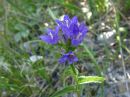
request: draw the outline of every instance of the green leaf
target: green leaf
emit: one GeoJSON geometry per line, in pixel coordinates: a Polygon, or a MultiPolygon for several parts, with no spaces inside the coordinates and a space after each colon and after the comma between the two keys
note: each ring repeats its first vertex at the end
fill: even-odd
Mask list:
{"type": "Polygon", "coordinates": [[[58,97],[66,94],[67,93],[76,91],[75,86],[68,86],[54,93],[51,97],[58,97]]]}
{"type": "Polygon", "coordinates": [[[82,84],[91,83],[102,83],[105,79],[103,77],[95,76],[80,76],[78,79],[78,84],[82,84]]]}
{"type": "Polygon", "coordinates": [[[49,15],[51,16],[54,21],[56,18],[56,17],[52,10],[50,9],[52,8],[48,8],[47,10],[49,15]]]}
{"type": "Polygon", "coordinates": [[[16,42],[19,42],[22,38],[22,37],[21,33],[18,33],[14,35],[14,38],[16,42]]]}
{"type": "Polygon", "coordinates": [[[25,30],[25,31],[18,32],[21,33],[22,37],[24,37],[24,38],[28,37],[29,34],[29,30],[25,30]]]}
{"type": "Polygon", "coordinates": [[[19,31],[23,30],[21,31],[24,31],[28,29],[22,24],[19,23],[15,25],[14,29],[19,31]]]}

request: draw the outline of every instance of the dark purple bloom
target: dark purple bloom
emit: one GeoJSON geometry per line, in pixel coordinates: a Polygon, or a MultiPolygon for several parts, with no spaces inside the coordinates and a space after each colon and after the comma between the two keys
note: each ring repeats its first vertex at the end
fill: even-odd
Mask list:
{"type": "Polygon", "coordinates": [[[63,32],[63,36],[65,37],[65,41],[69,39],[71,40],[71,45],[76,46],[78,46],[83,40],[88,30],[88,29],[85,24],[84,22],[83,24],[83,22],[79,24],[77,17],[75,16],[71,19],[70,20],[69,16],[65,15],[63,21],[57,20],[56,21],[57,24],[59,25],[63,32]]]}
{"type": "Polygon", "coordinates": [[[47,35],[42,35],[41,34],[40,39],[49,44],[57,44],[59,40],[58,31],[59,31],[59,27],[57,27],[59,26],[55,27],[55,30],[49,29],[47,29],[47,35]]]}
{"type": "Polygon", "coordinates": [[[78,61],[78,59],[74,54],[73,52],[69,52],[69,53],[63,55],[59,60],[60,63],[64,63],[68,62],[68,64],[71,64],[78,61]]]}

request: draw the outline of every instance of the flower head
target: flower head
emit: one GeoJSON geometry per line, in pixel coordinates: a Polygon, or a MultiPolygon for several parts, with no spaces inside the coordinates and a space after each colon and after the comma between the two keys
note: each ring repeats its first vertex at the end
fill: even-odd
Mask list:
{"type": "MultiPolygon", "coordinates": [[[[56,24],[57,22],[58,26],[56,26],[54,30],[50,29],[47,30],[47,35],[42,35],[41,34],[40,39],[49,44],[57,44],[59,41],[60,39],[61,41],[62,37],[65,43],[65,46],[63,45],[63,48],[67,51],[65,52],[69,52],[67,54],[63,54],[63,55],[59,60],[60,63],[64,63],[68,62],[66,63],[71,64],[78,61],[78,59],[74,54],[72,51],[74,51],[75,48],[82,42],[85,37],[86,33],[87,33],[88,29],[85,24],[84,22],[79,23],[78,20],[78,19],[75,15],[71,20],[68,15],[65,15],[63,21],[57,20],[56,19],[56,24]],[[62,31],[62,33],[58,34],[59,30],[60,28],[62,31]]],[[[60,45],[61,47],[62,45],[62,44],[60,45]]]]}
{"type": "Polygon", "coordinates": [[[71,19],[70,20],[69,16],[65,15],[63,21],[57,20],[56,21],[56,22],[62,30],[63,32],[63,36],[65,37],[65,41],[70,40],[71,40],[71,45],[76,46],[78,46],[83,40],[88,30],[88,29],[85,24],[84,22],[83,24],[83,22],[79,24],[77,17],[75,16],[71,19]]]}
{"type": "Polygon", "coordinates": [[[49,29],[47,29],[47,35],[42,35],[41,34],[40,39],[49,44],[57,44],[59,40],[58,31],[59,31],[59,27],[57,26],[56,25],[55,30],[49,29]]]}
{"type": "Polygon", "coordinates": [[[59,60],[60,63],[64,63],[68,62],[68,64],[71,64],[78,61],[78,59],[74,54],[74,53],[70,51],[69,53],[63,55],[59,60]]]}

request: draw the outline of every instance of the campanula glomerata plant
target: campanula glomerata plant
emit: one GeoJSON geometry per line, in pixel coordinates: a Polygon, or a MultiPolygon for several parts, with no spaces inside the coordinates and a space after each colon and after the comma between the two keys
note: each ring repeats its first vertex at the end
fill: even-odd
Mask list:
{"type": "MultiPolygon", "coordinates": [[[[64,53],[58,60],[60,64],[64,64],[65,63],[70,65],[75,75],[74,78],[76,82],[75,87],[74,85],[74,89],[76,89],[78,97],[80,97],[80,94],[78,86],[81,84],[93,82],[101,83],[104,79],[102,77],[94,76],[80,76],[79,77],[78,72],[75,66],[74,67],[74,63],[75,63],[79,60],[76,55],[75,53],[75,49],[79,47],[78,46],[83,42],[83,40],[85,37],[88,31],[88,27],[86,26],[84,22],[79,23],[77,16],[74,16],[71,20],[68,15],[65,15],[62,21],[57,19],[56,21],[55,21],[57,25],[54,30],[50,29],[47,29],[47,33],[46,35],[42,35],[41,34],[40,39],[43,41],[49,44],[53,45],[62,44],[64,45],[61,45],[61,48],[63,48],[65,52],[64,53]]],[[[57,93],[52,96],[52,97],[56,97],[56,96],[57,93]]]]}
{"type": "Polygon", "coordinates": [[[88,29],[85,24],[84,22],[80,23],[79,23],[77,18],[76,16],[71,19],[70,20],[69,16],[65,15],[64,18],[64,20],[63,21],[57,20],[56,21],[57,25],[58,24],[55,28],[55,30],[49,29],[47,31],[47,35],[42,35],[40,36],[41,40],[42,40],[47,43],[50,44],[55,45],[53,44],[58,44],[58,42],[63,41],[66,46],[67,46],[66,50],[66,54],[63,55],[59,60],[60,63],[63,63],[68,62],[68,64],[71,64],[78,61],[78,59],[74,54],[72,49],[70,48],[74,48],[78,46],[83,40],[85,36],[88,31],[88,29]],[[61,28],[62,32],[59,37],[59,31],[61,28]]]}

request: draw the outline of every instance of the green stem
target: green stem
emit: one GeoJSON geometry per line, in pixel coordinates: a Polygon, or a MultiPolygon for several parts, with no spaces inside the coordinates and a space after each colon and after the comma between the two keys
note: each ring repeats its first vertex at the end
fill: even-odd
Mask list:
{"type": "Polygon", "coordinates": [[[73,64],[71,64],[71,67],[73,71],[76,76],[78,75],[76,70],[73,64]]]}
{"type": "Polygon", "coordinates": [[[80,93],[78,81],[78,71],[77,73],[75,66],[74,68],[74,64],[71,64],[71,67],[75,75],[74,78],[76,82],[76,89],[77,93],[76,91],[78,97],[80,97],[80,93]]]}

